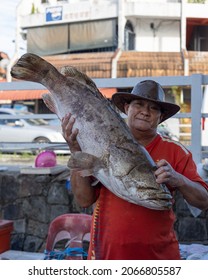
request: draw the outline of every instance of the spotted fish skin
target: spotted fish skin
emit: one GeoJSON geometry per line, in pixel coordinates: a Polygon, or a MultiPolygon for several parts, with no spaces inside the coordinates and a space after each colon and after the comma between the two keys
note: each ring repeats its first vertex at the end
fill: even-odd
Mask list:
{"type": "Polygon", "coordinates": [[[156,165],[153,160],[144,147],[137,142],[132,135],[128,127],[121,117],[114,109],[111,103],[101,94],[93,81],[87,76],[71,66],[63,67],[60,71],[47,61],[34,54],[25,53],[11,69],[11,74],[13,78],[40,83],[48,89],[49,93],[42,96],[47,107],[61,119],[68,113],[71,113],[76,119],[74,127],[79,129],[79,133],[77,139],[81,148],[82,152],[73,153],[69,160],[68,165],[70,169],[77,168],[81,169],[82,176],[94,175],[107,188],[117,196],[132,203],[152,209],[159,210],[169,210],[172,205],[172,197],[167,187],[163,184],[156,184],[154,173],[156,169],[156,165]]]}

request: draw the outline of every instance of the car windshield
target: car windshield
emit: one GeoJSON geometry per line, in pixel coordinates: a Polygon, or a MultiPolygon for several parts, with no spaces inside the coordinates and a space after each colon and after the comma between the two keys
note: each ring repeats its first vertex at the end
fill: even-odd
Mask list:
{"type": "MultiPolygon", "coordinates": [[[[25,119],[26,122],[31,125],[40,126],[49,125],[48,121],[40,118],[36,119],[32,119],[33,118],[29,119],[25,119]]],[[[33,115],[32,113],[28,112],[16,111],[16,115],[33,115]]]]}
{"type": "Polygon", "coordinates": [[[25,119],[25,121],[31,125],[41,126],[46,125],[48,125],[48,122],[46,120],[42,119],[25,119]]]}

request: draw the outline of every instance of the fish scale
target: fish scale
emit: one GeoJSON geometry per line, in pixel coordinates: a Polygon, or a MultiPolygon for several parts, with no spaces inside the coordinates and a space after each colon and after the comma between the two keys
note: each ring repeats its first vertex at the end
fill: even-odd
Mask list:
{"type": "Polygon", "coordinates": [[[167,187],[163,184],[156,183],[154,172],[156,165],[146,149],[135,140],[126,124],[118,113],[114,109],[111,103],[103,97],[92,80],[86,75],[71,66],[65,67],[59,71],[50,63],[35,54],[25,53],[11,69],[11,74],[13,78],[40,83],[48,89],[50,93],[42,95],[46,106],[61,119],[67,113],[71,113],[76,119],[74,127],[80,129],[77,138],[82,151],[72,154],[68,164],[69,168],[80,168],[82,176],[88,176],[92,175],[98,179],[101,183],[113,193],[119,197],[129,202],[145,207],[156,210],[169,210],[172,205],[172,197],[167,187]]]}

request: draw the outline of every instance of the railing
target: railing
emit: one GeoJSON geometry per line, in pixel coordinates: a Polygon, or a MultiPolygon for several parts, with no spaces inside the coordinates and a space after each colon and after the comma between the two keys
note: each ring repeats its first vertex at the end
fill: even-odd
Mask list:
{"type": "MultiPolygon", "coordinates": [[[[191,118],[191,144],[187,148],[191,150],[194,159],[196,164],[201,163],[203,158],[207,156],[208,150],[206,146],[205,147],[201,146],[201,118],[208,118],[208,114],[202,114],[201,111],[203,99],[203,86],[208,85],[208,76],[200,74],[195,74],[191,76],[172,76],[150,77],[126,78],[104,79],[94,79],[94,81],[99,88],[120,88],[118,89],[126,88],[130,88],[140,81],[148,79],[152,79],[159,83],[164,87],[169,87],[176,86],[185,87],[190,86],[191,90],[191,113],[179,113],[174,116],[174,118],[191,118]]],[[[27,82],[12,82],[10,83],[0,83],[0,92],[4,90],[24,90],[45,89],[43,86],[37,83],[27,82]]],[[[33,115],[34,118],[38,118],[42,117],[47,119],[48,118],[57,118],[53,115],[33,115]]]]}

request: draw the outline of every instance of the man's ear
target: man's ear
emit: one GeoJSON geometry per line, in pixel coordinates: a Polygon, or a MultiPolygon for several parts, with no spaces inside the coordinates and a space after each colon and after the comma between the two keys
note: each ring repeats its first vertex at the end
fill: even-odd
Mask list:
{"type": "Polygon", "coordinates": [[[164,115],[165,114],[161,113],[160,120],[161,121],[164,115]]]}
{"type": "Polygon", "coordinates": [[[125,103],[124,105],[124,109],[127,116],[128,114],[129,104],[127,103],[125,103]]]}

